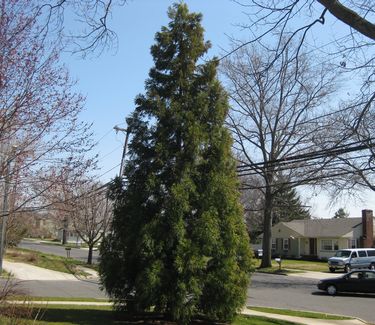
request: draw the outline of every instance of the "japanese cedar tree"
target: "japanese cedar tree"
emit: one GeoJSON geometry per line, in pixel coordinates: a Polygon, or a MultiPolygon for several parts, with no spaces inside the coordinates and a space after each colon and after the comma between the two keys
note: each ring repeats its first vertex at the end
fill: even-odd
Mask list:
{"type": "Polygon", "coordinates": [[[235,162],[231,154],[231,137],[224,124],[228,109],[227,96],[217,78],[217,60],[205,62],[201,59],[209,48],[209,43],[204,41],[200,14],[189,13],[186,4],[176,4],[169,9],[170,24],[155,35],[156,43],[151,48],[154,63],[145,86],[146,92],[136,98],[136,109],[128,121],[132,139],[129,145],[129,158],[125,170],[125,182],[116,179],[110,195],[115,201],[112,228],[101,248],[100,272],[102,284],[118,309],[141,312],[153,310],[180,324],[188,324],[192,318],[198,316],[218,320],[231,320],[244,304],[252,265],[249,241],[243,220],[243,213],[239,198],[235,162]]]}

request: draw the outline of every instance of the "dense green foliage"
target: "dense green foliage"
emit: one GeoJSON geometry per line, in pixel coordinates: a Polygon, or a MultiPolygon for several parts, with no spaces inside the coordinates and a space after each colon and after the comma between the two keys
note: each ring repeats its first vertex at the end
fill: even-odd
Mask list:
{"type": "Polygon", "coordinates": [[[304,207],[299,195],[294,188],[284,187],[276,193],[274,201],[274,205],[273,218],[272,223],[276,224],[280,222],[286,222],[294,220],[311,219],[311,216],[308,209],[304,207]]]}
{"type": "MultiPolygon", "coordinates": [[[[274,204],[272,214],[272,226],[280,222],[286,222],[294,220],[311,219],[310,213],[307,207],[304,206],[297,191],[293,188],[285,186],[276,191],[274,195],[274,204]]],[[[242,192],[242,201],[245,207],[245,218],[249,234],[251,238],[256,244],[259,239],[258,236],[263,233],[265,201],[263,195],[257,190],[250,189],[242,192]]]]}
{"type": "Polygon", "coordinates": [[[344,210],[346,209],[342,208],[339,208],[335,213],[333,218],[337,218],[335,219],[342,218],[347,218],[349,217],[349,213],[344,210]]]}
{"type": "Polygon", "coordinates": [[[102,244],[100,270],[103,285],[118,309],[132,310],[137,312],[154,310],[181,324],[187,324],[194,317],[198,315],[212,319],[231,320],[244,303],[252,264],[248,238],[243,220],[243,211],[239,201],[238,184],[234,160],[231,154],[231,137],[224,124],[228,109],[227,96],[216,77],[217,61],[211,61],[202,64],[198,62],[209,48],[209,43],[204,42],[200,14],[189,13],[185,4],[178,4],[169,9],[170,24],[155,35],[156,43],[151,49],[155,65],[151,70],[146,85],[146,94],[137,96],[135,113],[127,120],[132,137],[129,147],[130,157],[125,169],[126,183],[117,178],[111,192],[114,203],[114,216],[111,233],[102,244]]]}

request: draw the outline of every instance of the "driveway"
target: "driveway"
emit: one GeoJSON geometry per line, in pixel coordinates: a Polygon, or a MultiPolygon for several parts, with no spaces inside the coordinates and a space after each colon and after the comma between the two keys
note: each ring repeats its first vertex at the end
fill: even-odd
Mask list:
{"type": "Polygon", "coordinates": [[[289,273],[288,276],[290,277],[305,278],[309,279],[320,280],[330,278],[334,278],[339,277],[344,275],[346,273],[330,273],[320,272],[310,271],[306,271],[302,273],[289,273]]]}
{"type": "Polygon", "coordinates": [[[4,269],[13,275],[16,279],[21,280],[33,280],[56,281],[60,281],[64,280],[75,281],[79,281],[74,275],[66,273],[50,270],[31,265],[30,264],[11,262],[4,260],[3,265],[4,269]]]}

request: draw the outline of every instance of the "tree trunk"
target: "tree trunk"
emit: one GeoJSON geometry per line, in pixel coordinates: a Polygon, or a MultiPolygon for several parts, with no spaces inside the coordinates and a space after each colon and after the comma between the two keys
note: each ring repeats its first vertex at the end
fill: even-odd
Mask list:
{"type": "Polygon", "coordinates": [[[263,251],[262,261],[260,267],[261,268],[272,267],[271,258],[271,254],[272,236],[271,232],[272,228],[272,206],[273,202],[272,195],[272,191],[270,186],[267,186],[265,196],[264,218],[263,227],[264,230],[263,233],[262,247],[263,251]]]}
{"type": "Polygon", "coordinates": [[[62,245],[66,245],[67,243],[67,231],[68,230],[64,229],[62,231],[62,245]]]}
{"type": "Polygon", "coordinates": [[[92,264],[93,250],[94,245],[92,243],[90,246],[89,244],[88,256],[87,260],[87,264],[90,265],[92,264]]]}

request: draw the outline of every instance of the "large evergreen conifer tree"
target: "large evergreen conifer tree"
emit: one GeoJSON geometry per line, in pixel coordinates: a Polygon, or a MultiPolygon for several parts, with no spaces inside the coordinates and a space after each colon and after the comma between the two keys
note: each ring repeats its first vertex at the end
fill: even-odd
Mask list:
{"type": "Polygon", "coordinates": [[[239,202],[238,185],[234,160],[231,155],[231,138],[224,124],[228,108],[227,97],[216,76],[217,62],[213,61],[202,64],[198,62],[209,48],[209,43],[204,43],[200,14],[189,13],[186,4],[177,4],[169,9],[170,24],[156,34],[156,43],[151,49],[155,65],[151,70],[146,85],[146,94],[137,96],[135,113],[127,120],[133,137],[128,149],[130,157],[125,170],[126,181],[123,185],[118,178],[110,193],[115,201],[114,216],[111,233],[102,244],[101,252],[100,273],[103,286],[118,308],[140,312],[150,310],[163,313],[168,319],[176,320],[180,324],[186,324],[198,314],[213,319],[230,320],[241,307],[245,301],[251,266],[251,253],[243,219],[243,212],[239,202]]]}

